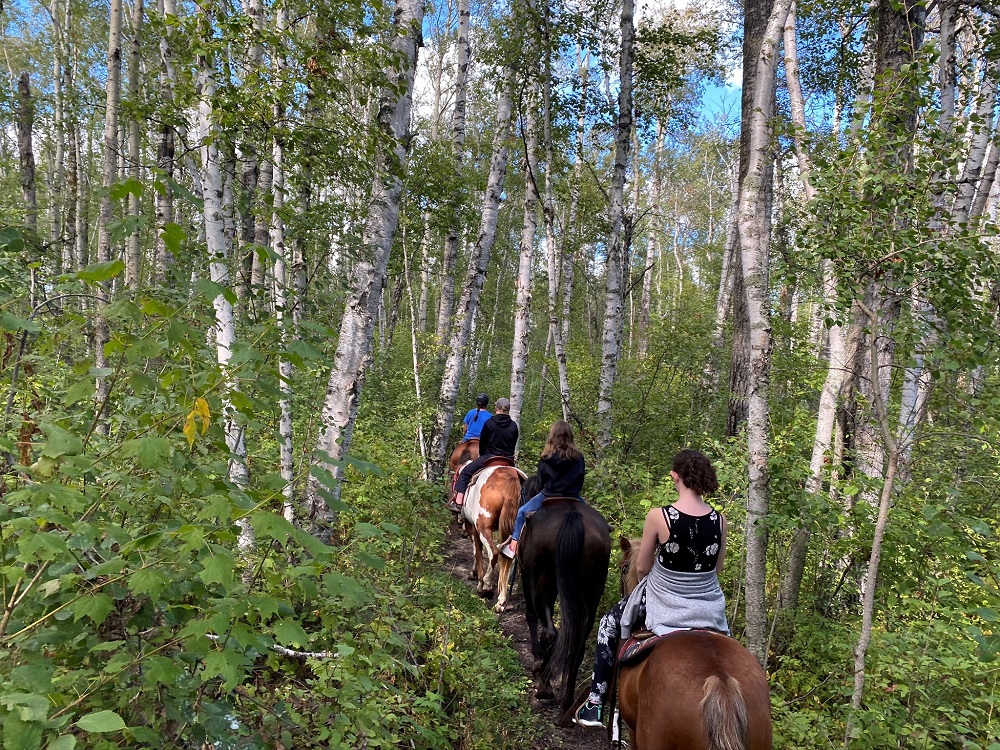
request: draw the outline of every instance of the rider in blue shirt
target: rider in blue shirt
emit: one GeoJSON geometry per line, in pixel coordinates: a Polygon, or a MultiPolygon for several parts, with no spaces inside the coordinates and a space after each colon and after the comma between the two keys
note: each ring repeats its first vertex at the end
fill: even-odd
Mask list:
{"type": "Polygon", "coordinates": [[[461,442],[465,442],[469,440],[479,438],[486,421],[493,415],[486,408],[489,398],[487,394],[481,392],[476,399],[476,409],[470,409],[463,419],[466,430],[461,442]]]}

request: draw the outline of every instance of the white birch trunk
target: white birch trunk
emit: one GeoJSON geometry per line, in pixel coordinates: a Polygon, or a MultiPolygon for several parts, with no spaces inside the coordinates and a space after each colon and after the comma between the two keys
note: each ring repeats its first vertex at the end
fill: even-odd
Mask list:
{"type": "Polygon", "coordinates": [[[479,299],[485,277],[485,272],[495,239],[497,223],[508,159],[508,146],[512,113],[511,93],[512,71],[506,70],[498,105],[497,128],[487,187],[483,199],[480,227],[476,244],[471,256],[462,297],[456,313],[458,327],[451,337],[443,374],[430,450],[431,478],[437,480],[443,473],[463,366],[463,354],[467,348],[473,322],[479,306],[479,299]]]}
{"type": "MultiPolygon", "coordinates": [[[[228,249],[229,245],[225,236],[222,173],[217,139],[218,127],[215,118],[213,99],[216,91],[214,64],[204,52],[198,59],[198,108],[201,149],[201,175],[203,203],[203,221],[211,281],[224,287],[229,287],[228,249]]],[[[245,428],[240,423],[239,414],[232,404],[230,395],[237,387],[229,366],[236,335],[234,309],[225,295],[220,294],[213,302],[216,322],[214,336],[218,364],[224,380],[222,396],[224,427],[229,454],[228,478],[241,490],[247,487],[249,474],[246,459],[245,428]]],[[[253,543],[253,531],[247,519],[240,519],[239,549],[243,552],[248,552],[253,543]]],[[[209,38],[213,21],[210,11],[204,6],[199,6],[204,32],[209,38]]]]}
{"type": "MultiPolygon", "coordinates": [[[[467,91],[471,51],[469,38],[471,18],[469,0],[458,0],[458,11],[459,21],[456,47],[457,65],[455,84],[455,100],[452,119],[452,145],[456,171],[460,172],[464,157],[464,146],[466,130],[467,91]]],[[[437,337],[439,342],[444,342],[451,331],[452,323],[455,270],[458,254],[460,228],[460,212],[456,209],[446,239],[442,267],[442,284],[437,325],[437,337]]]]}
{"type": "Polygon", "coordinates": [[[662,183],[662,158],[665,129],[663,122],[658,119],[657,124],[653,158],[653,168],[651,192],[651,205],[650,209],[653,220],[652,230],[647,238],[645,264],[643,274],[640,307],[639,357],[644,359],[648,350],[651,314],[652,288],[656,264],[662,261],[659,255],[660,243],[659,239],[662,231],[662,207],[661,203],[662,183]]]}
{"type": "MultiPolygon", "coordinates": [[[[59,9],[57,0],[50,0],[49,13],[53,28],[53,35],[55,39],[53,66],[53,122],[55,133],[50,204],[51,210],[50,239],[54,247],[59,247],[63,239],[62,227],[63,215],[64,150],[66,113],[64,83],[65,72],[68,65],[66,36],[69,28],[62,28],[59,19],[59,9]]],[[[69,19],[70,3],[66,3],[67,23],[69,19]]],[[[109,61],[110,59],[110,37],[114,32],[113,28],[109,35],[109,61]]],[[[35,307],[35,300],[31,299],[31,306],[35,307]]],[[[119,16],[119,40],[121,21],[119,16]]],[[[34,269],[30,272],[34,278],[34,269]]]]}
{"type": "MultiPolygon", "coordinates": [[[[817,422],[810,464],[810,473],[806,483],[806,492],[815,495],[822,491],[823,470],[830,460],[834,426],[839,396],[847,371],[847,364],[844,327],[838,324],[830,327],[828,367],[817,411],[817,422]]],[[[800,181],[803,187],[803,196],[807,204],[815,197],[815,190],[811,181],[811,161],[805,140],[806,134],[805,107],[798,72],[795,20],[795,6],[793,1],[789,9],[784,26],[784,41],[786,80],[794,129],[794,137],[800,181]]],[[[811,532],[809,520],[803,518],[803,525],[798,529],[791,545],[787,570],[782,583],[780,602],[781,609],[792,611],[796,610],[811,532]]],[[[823,297],[825,307],[832,307],[836,298],[836,281],[831,260],[823,260],[823,297]]]]}
{"type": "Polygon", "coordinates": [[[604,323],[602,330],[602,358],[600,374],[597,412],[598,424],[597,449],[602,455],[609,446],[612,438],[612,391],[616,378],[624,320],[623,279],[627,270],[623,232],[624,190],[632,125],[632,70],[635,33],[633,0],[622,0],[621,24],[620,90],[618,100],[614,164],[610,191],[609,222],[610,228],[607,245],[604,323]]]}
{"type": "MultiPolygon", "coordinates": [[[[718,351],[722,348],[730,312],[735,281],[735,265],[738,261],[739,245],[738,221],[739,217],[739,165],[737,160],[730,165],[730,202],[726,225],[726,236],[723,250],[719,286],[716,301],[715,325],[713,329],[711,351],[718,351]]],[[[707,357],[702,374],[702,388],[710,393],[715,393],[719,385],[719,373],[714,357],[707,357]]]]}
{"type": "Polygon", "coordinates": [[[523,406],[527,364],[530,317],[532,274],[539,198],[537,188],[538,169],[537,158],[538,141],[537,122],[533,109],[537,102],[537,88],[533,96],[527,98],[525,120],[525,188],[522,229],[519,248],[519,261],[516,282],[516,293],[510,387],[510,418],[519,425],[523,406]]]}
{"type": "MultiPolygon", "coordinates": [[[[172,183],[174,175],[175,164],[173,128],[165,122],[160,128],[160,137],[157,156],[157,165],[163,176],[164,187],[162,191],[156,191],[155,208],[158,228],[174,221],[172,183]]],[[[171,46],[169,33],[164,33],[159,39],[160,63],[160,97],[167,106],[172,106],[174,101],[175,77],[173,62],[173,51],[171,46]]],[[[163,239],[162,234],[159,230],[156,234],[154,279],[157,283],[162,282],[173,263],[173,256],[163,239]]],[[[176,14],[176,0],[157,0],[157,8],[164,22],[176,14]]]]}
{"type": "Polygon", "coordinates": [[[416,426],[416,439],[422,462],[422,468],[421,477],[426,480],[429,476],[429,468],[427,460],[427,447],[423,431],[423,398],[421,380],[416,309],[411,280],[411,263],[404,244],[403,249],[405,283],[410,316],[410,331],[412,370],[414,381],[416,404],[414,419],[416,426]]]}
{"type": "Polygon", "coordinates": [[[20,180],[25,213],[24,224],[29,230],[37,231],[37,207],[35,161],[32,143],[34,124],[34,104],[31,94],[29,72],[21,72],[17,85],[18,97],[17,109],[18,131],[18,144],[20,171],[20,180]]]}
{"type": "MultiPolygon", "coordinates": [[[[285,228],[281,212],[284,206],[285,188],[284,145],[280,135],[275,138],[272,150],[272,211],[270,229],[270,244],[274,254],[274,306],[282,350],[287,350],[295,335],[292,308],[295,304],[289,293],[289,274],[285,228]]],[[[292,363],[282,356],[278,363],[279,385],[282,394],[279,400],[279,446],[280,474],[283,480],[283,517],[291,523],[296,521],[293,442],[292,383],[292,363]]],[[[275,21],[275,29],[279,38],[284,36],[287,25],[287,8],[283,4],[278,6],[275,21]]],[[[280,53],[275,57],[275,76],[281,86],[281,78],[286,67],[284,55],[280,53]]],[[[275,122],[281,122],[285,117],[284,105],[280,103],[275,106],[275,122]]]]}
{"type": "Polygon", "coordinates": [[[370,255],[357,259],[353,268],[336,350],[321,415],[321,423],[316,448],[317,462],[314,467],[328,471],[333,476],[333,483],[324,494],[320,488],[320,478],[313,474],[308,482],[310,516],[319,527],[322,536],[326,536],[336,514],[325,497],[339,500],[343,466],[342,461],[349,451],[365,373],[371,354],[375,321],[378,317],[382,291],[392,244],[397,227],[402,186],[399,172],[406,162],[413,81],[424,14],[424,0],[396,0],[394,20],[398,33],[391,45],[400,62],[389,74],[389,85],[383,90],[379,112],[379,125],[391,140],[392,148],[382,155],[375,184],[371,210],[364,230],[363,246],[370,249],[370,255]]]}
{"type": "MultiPolygon", "coordinates": [[[[138,103],[141,73],[140,67],[141,37],[143,18],[143,0],[133,0],[132,17],[132,36],[129,69],[129,96],[133,105],[138,103]]],[[[139,284],[141,268],[140,234],[137,228],[128,238],[126,257],[125,282],[129,290],[136,290],[139,284]]],[[[128,128],[128,173],[131,180],[140,181],[140,118],[136,116],[130,120],[128,128]]],[[[140,196],[130,191],[128,201],[128,212],[130,216],[138,218],[141,212],[140,196]]]]}
{"type": "MultiPolygon", "coordinates": [[[[107,61],[106,100],[102,169],[102,190],[98,219],[97,263],[105,263],[111,261],[111,240],[112,202],[109,188],[117,181],[118,121],[120,94],[122,18],[122,0],[110,0],[109,37],[107,61]]],[[[105,353],[105,347],[109,339],[108,322],[103,313],[103,307],[109,303],[109,283],[100,281],[97,286],[97,314],[95,318],[95,367],[100,372],[107,372],[108,363],[105,353]]],[[[109,393],[110,383],[104,375],[98,375],[96,397],[98,413],[103,412],[109,393]]]]}
{"type": "Polygon", "coordinates": [[[764,180],[771,147],[771,124],[774,103],[779,44],[791,0],[775,0],[757,57],[749,132],[749,161],[741,192],[739,215],[739,237],[750,337],[750,380],[747,403],[748,408],[747,431],[748,453],[746,607],[748,647],[763,664],[766,660],[767,622],[765,600],[767,539],[764,526],[769,504],[768,469],[769,441],[769,391],[771,344],[770,332],[767,230],[764,212],[764,180]]]}

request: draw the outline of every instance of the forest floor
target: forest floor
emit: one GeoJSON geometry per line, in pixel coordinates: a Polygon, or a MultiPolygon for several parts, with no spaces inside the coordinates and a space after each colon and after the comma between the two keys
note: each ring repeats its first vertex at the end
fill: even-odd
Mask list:
{"type": "MultiPolygon", "coordinates": [[[[578,750],[608,750],[607,733],[601,729],[576,726],[559,727],[557,723],[562,713],[557,703],[552,701],[541,701],[535,698],[533,686],[529,691],[529,699],[532,710],[546,727],[544,738],[529,750],[551,750],[559,748],[574,748],[578,750]]],[[[531,651],[531,641],[525,615],[525,605],[519,579],[515,584],[505,611],[499,616],[502,628],[518,655],[526,674],[530,677],[533,658],[531,651]]],[[[474,588],[474,582],[468,578],[472,557],[472,543],[464,534],[458,524],[453,523],[449,526],[444,553],[444,568],[457,579],[474,588]]],[[[589,677],[591,654],[589,650],[580,671],[589,677]]]]}

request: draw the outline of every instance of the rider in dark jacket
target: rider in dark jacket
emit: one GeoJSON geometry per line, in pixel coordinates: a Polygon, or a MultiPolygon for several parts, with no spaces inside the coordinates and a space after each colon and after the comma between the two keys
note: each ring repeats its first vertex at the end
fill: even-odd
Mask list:
{"type": "Polygon", "coordinates": [[[451,506],[453,510],[460,508],[464,502],[464,494],[474,474],[482,468],[491,457],[502,456],[514,459],[519,433],[518,425],[509,417],[510,401],[506,398],[499,398],[495,404],[495,414],[484,424],[480,438],[480,456],[465,466],[461,471],[455,487],[455,496],[451,506]]]}

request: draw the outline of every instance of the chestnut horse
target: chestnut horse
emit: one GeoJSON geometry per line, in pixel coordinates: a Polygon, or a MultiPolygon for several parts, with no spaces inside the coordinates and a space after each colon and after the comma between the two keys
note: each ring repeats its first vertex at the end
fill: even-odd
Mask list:
{"type": "MultiPolygon", "coordinates": [[[[711,631],[682,630],[663,637],[642,662],[620,668],[618,682],[619,710],[633,738],[634,750],[772,750],[771,708],[767,678],[755,657],[734,638],[711,631]]],[[[638,582],[635,566],[639,540],[620,539],[624,553],[621,568],[623,594],[629,593],[638,582]]]]}
{"type": "Polygon", "coordinates": [[[472,439],[458,443],[451,454],[449,461],[449,467],[452,474],[456,473],[459,467],[479,457],[480,438],[473,438],[472,439]]]}
{"type": "Polygon", "coordinates": [[[592,630],[607,577],[611,551],[610,528],[602,513],[578,499],[551,497],[530,519],[523,530],[518,550],[522,571],[522,584],[526,606],[526,616],[531,635],[537,698],[545,699],[555,698],[552,683],[554,676],[561,676],[561,706],[565,711],[573,702],[576,681],[588,638],[592,630]],[[558,632],[554,623],[554,608],[558,597],[561,619],[558,632]]]}
{"type": "Polygon", "coordinates": [[[509,573],[512,563],[511,559],[499,553],[494,536],[494,531],[499,531],[500,541],[506,540],[511,534],[520,504],[523,475],[515,466],[488,466],[479,472],[467,490],[461,512],[461,516],[466,534],[472,539],[474,551],[473,567],[469,577],[478,579],[477,592],[490,598],[499,587],[498,600],[494,608],[499,612],[503,610],[509,595],[509,573]]]}

